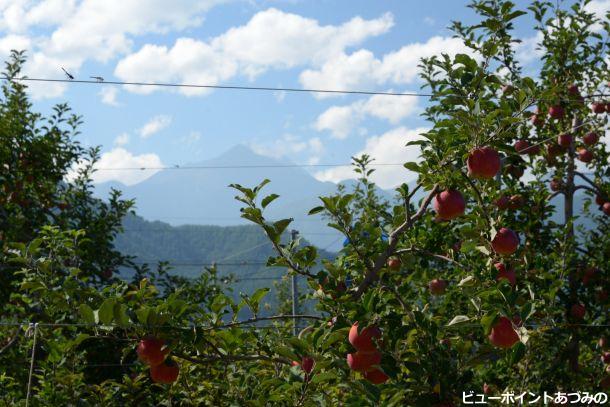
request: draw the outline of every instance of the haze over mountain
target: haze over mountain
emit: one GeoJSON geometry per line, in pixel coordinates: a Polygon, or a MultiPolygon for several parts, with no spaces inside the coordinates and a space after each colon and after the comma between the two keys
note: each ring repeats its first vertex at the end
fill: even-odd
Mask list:
{"type": "MultiPolygon", "coordinates": [[[[319,216],[307,216],[310,209],[320,204],[318,197],[331,194],[337,190],[337,184],[319,181],[301,167],[285,167],[289,162],[256,154],[248,147],[239,144],[218,157],[197,163],[188,164],[184,167],[219,167],[200,169],[180,169],[160,171],[144,181],[134,185],[127,186],[117,182],[107,182],[96,185],[96,194],[102,198],[107,197],[111,187],[121,190],[125,198],[136,199],[136,213],[147,220],[159,220],[175,226],[189,224],[227,226],[248,224],[249,222],[240,218],[241,203],[235,200],[236,191],[227,186],[233,182],[251,188],[267,178],[272,181],[263,190],[264,194],[276,193],[281,196],[267,208],[266,216],[271,219],[287,218],[291,217],[295,219],[291,227],[316,246],[333,250],[339,249],[342,240],[341,235],[333,229],[327,227],[326,222],[319,216]],[[243,168],[244,166],[264,166],[264,168],[243,168]],[[226,168],[226,167],[242,166],[242,168],[226,168]]],[[[387,199],[391,199],[393,192],[380,191],[387,199]]],[[[346,185],[351,185],[354,181],[347,181],[346,185]]]]}

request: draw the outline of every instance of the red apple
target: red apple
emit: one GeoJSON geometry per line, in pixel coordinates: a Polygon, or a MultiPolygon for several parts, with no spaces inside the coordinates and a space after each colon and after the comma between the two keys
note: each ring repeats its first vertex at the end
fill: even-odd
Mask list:
{"type": "Polygon", "coordinates": [[[598,206],[602,206],[606,201],[601,195],[596,195],[595,200],[595,202],[598,206]]]}
{"type": "Polygon", "coordinates": [[[583,304],[577,303],[572,305],[570,311],[570,315],[574,318],[580,320],[584,318],[586,311],[585,307],[583,304]]]}
{"type": "Polygon", "coordinates": [[[523,196],[519,194],[515,194],[510,197],[509,202],[509,208],[514,210],[518,209],[522,207],[525,201],[525,200],[523,196]]]}
{"type": "Polygon", "coordinates": [[[315,363],[313,358],[309,357],[303,357],[300,365],[301,365],[302,370],[307,374],[311,373],[313,369],[315,363]]]}
{"type": "Polygon", "coordinates": [[[456,190],[446,190],[437,194],[434,199],[434,208],[437,213],[438,218],[442,220],[450,220],[458,217],[464,214],[466,205],[462,194],[456,190]]]}
{"type": "Polygon", "coordinates": [[[547,146],[547,152],[548,156],[553,158],[560,155],[564,153],[565,150],[559,145],[554,143],[549,143],[547,146]]]}
{"type": "Polygon", "coordinates": [[[170,384],[176,381],[179,374],[179,368],[177,364],[172,360],[166,360],[165,362],[155,366],[151,366],[150,373],[152,380],[157,383],[170,384]]]}
{"type": "Polygon", "coordinates": [[[600,385],[599,383],[601,389],[605,390],[610,388],[610,374],[600,381],[600,385]]]}
{"type": "Polygon", "coordinates": [[[501,255],[509,255],[514,253],[517,249],[519,245],[519,237],[515,232],[508,228],[501,228],[497,233],[493,239],[491,243],[493,250],[497,253],[501,255]]]}
{"type": "Polygon", "coordinates": [[[596,114],[601,114],[605,113],[606,109],[606,107],[604,103],[602,102],[595,102],[591,104],[591,110],[596,114]]]}
{"type": "Polygon", "coordinates": [[[553,191],[560,191],[562,188],[562,181],[558,179],[554,179],[550,181],[550,189],[553,191]]]}
{"type": "Polygon", "coordinates": [[[593,153],[585,148],[580,148],[578,151],[578,158],[581,162],[588,163],[592,161],[594,157],[593,153]]]}
{"type": "Polygon", "coordinates": [[[401,266],[401,262],[399,258],[398,258],[392,257],[394,258],[390,258],[387,263],[388,267],[393,270],[399,270],[401,266]]]}
{"type": "Polygon", "coordinates": [[[483,393],[487,395],[491,393],[491,386],[486,383],[484,383],[483,388],[483,393]]]}
{"type": "Polygon", "coordinates": [[[436,295],[441,295],[445,293],[448,284],[446,280],[438,279],[434,279],[429,282],[428,286],[431,293],[431,294],[436,295]]]}
{"type": "Polygon", "coordinates": [[[560,119],[564,117],[565,113],[565,112],[564,108],[560,105],[554,105],[549,108],[549,116],[554,119],[560,119]]]}
{"type": "Polygon", "coordinates": [[[362,352],[358,351],[347,355],[347,362],[350,369],[355,371],[364,372],[369,371],[374,369],[374,366],[378,365],[381,361],[381,353],[377,351],[371,352],[362,352]]]}
{"type": "Polygon", "coordinates": [[[578,86],[574,84],[572,84],[568,86],[568,94],[572,96],[576,96],[580,95],[580,92],[578,86]]]}
{"type": "Polygon", "coordinates": [[[596,293],[596,297],[598,301],[603,302],[604,302],[607,300],[608,296],[608,293],[604,288],[596,293]]]}
{"type": "Polygon", "coordinates": [[[610,216],[610,202],[605,202],[602,206],[602,210],[604,214],[610,216]]]}
{"type": "Polygon", "coordinates": [[[489,179],[493,178],[499,171],[501,166],[500,154],[494,149],[490,147],[480,147],[472,150],[469,154],[467,161],[468,174],[474,178],[489,179]]]}
{"type": "Polygon", "coordinates": [[[508,268],[502,263],[498,263],[500,262],[494,264],[494,266],[497,270],[498,272],[496,278],[497,281],[500,281],[502,279],[506,279],[513,287],[516,283],[516,274],[514,269],[512,268],[508,268]]]}
{"type": "Polygon", "coordinates": [[[502,315],[496,323],[492,328],[489,337],[490,342],[495,346],[506,349],[510,348],[519,341],[519,337],[513,326],[511,320],[502,315]]]}
{"type": "Polygon", "coordinates": [[[520,154],[524,154],[533,155],[538,154],[541,148],[537,145],[530,145],[529,141],[523,140],[518,140],[514,145],[515,150],[520,154]]]}
{"type": "Polygon", "coordinates": [[[601,349],[605,349],[608,348],[609,342],[607,337],[600,337],[599,342],[598,340],[598,345],[601,349]]]}
{"type": "Polygon", "coordinates": [[[378,385],[386,382],[389,378],[383,371],[377,368],[363,373],[364,378],[373,384],[378,385]]]}
{"type": "Polygon", "coordinates": [[[381,336],[381,331],[376,325],[372,325],[363,329],[359,333],[359,323],[355,322],[350,329],[348,337],[349,341],[352,345],[357,351],[366,352],[371,352],[376,351],[376,348],[373,339],[379,339],[381,336]]]}
{"type": "Polygon", "coordinates": [[[610,352],[604,352],[601,357],[602,362],[605,364],[610,364],[610,352]]]}
{"type": "Polygon", "coordinates": [[[152,336],[148,336],[140,341],[137,347],[137,353],[140,360],[145,363],[151,366],[159,365],[164,361],[166,356],[169,352],[169,348],[165,347],[165,342],[162,340],[152,336]]]}
{"type": "Polygon", "coordinates": [[[504,210],[509,208],[510,204],[510,199],[508,196],[504,195],[501,195],[495,202],[495,204],[499,209],[504,210]]]}
{"type": "Polygon", "coordinates": [[[597,143],[598,139],[598,137],[597,133],[594,132],[590,132],[583,137],[583,141],[585,145],[590,146],[591,146],[597,143]]]}
{"type": "Polygon", "coordinates": [[[599,274],[599,270],[595,267],[590,267],[586,268],[583,274],[583,279],[582,277],[583,284],[587,285],[592,281],[596,279],[599,274]]]}
{"type": "Polygon", "coordinates": [[[573,141],[573,137],[569,134],[567,134],[563,133],[565,134],[560,134],[557,139],[557,144],[562,147],[565,148],[569,148],[573,141]]]}

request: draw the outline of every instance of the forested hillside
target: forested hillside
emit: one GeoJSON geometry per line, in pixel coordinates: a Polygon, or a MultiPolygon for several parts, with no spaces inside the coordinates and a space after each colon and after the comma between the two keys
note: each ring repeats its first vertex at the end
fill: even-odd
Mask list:
{"type": "MultiPolygon", "coordinates": [[[[116,237],[115,244],[117,250],[134,258],[134,263],[140,266],[146,264],[153,269],[166,262],[171,274],[192,278],[197,277],[204,268],[215,267],[221,280],[225,280],[227,288],[233,291],[236,296],[241,292],[250,294],[260,287],[272,287],[273,291],[266,299],[275,307],[277,294],[274,283],[282,283],[282,279],[286,274],[286,269],[281,267],[266,267],[267,258],[275,255],[272,246],[262,231],[254,225],[230,226],[190,225],[174,226],[158,221],[151,222],[134,215],[129,215],[123,220],[124,232],[116,237]]],[[[322,258],[334,258],[334,253],[320,250],[322,258]]],[[[305,293],[307,289],[304,279],[300,279],[299,287],[301,293],[305,293]]],[[[287,280],[284,279],[283,287],[289,288],[287,280]]],[[[287,233],[283,241],[287,241],[291,238],[287,233]]],[[[123,274],[130,273],[128,269],[122,269],[123,274]]]]}

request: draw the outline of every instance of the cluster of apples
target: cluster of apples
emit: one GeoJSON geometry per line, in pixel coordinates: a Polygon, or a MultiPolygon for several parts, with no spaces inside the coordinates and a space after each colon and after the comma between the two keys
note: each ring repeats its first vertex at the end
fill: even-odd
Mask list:
{"type": "Polygon", "coordinates": [[[142,362],[150,366],[150,375],[152,380],[157,383],[170,384],[177,380],[179,373],[179,368],[175,361],[167,357],[169,353],[169,349],[163,340],[152,336],[144,337],[139,343],[136,350],[139,358],[142,362]]]}
{"type": "MultiPolygon", "coordinates": [[[[479,179],[493,179],[501,169],[501,159],[499,153],[493,148],[485,146],[473,149],[469,154],[467,160],[468,176],[479,179]]],[[[450,189],[441,192],[435,196],[433,205],[439,219],[444,220],[452,220],[464,214],[466,206],[465,201],[461,193],[456,190],[450,189]]],[[[508,349],[520,340],[514,327],[515,322],[502,315],[493,327],[489,336],[490,342],[496,346],[508,349]]],[[[518,249],[520,241],[516,232],[506,227],[501,227],[492,238],[490,243],[493,250],[498,256],[506,257],[512,255],[518,249]]],[[[497,271],[496,280],[506,279],[513,287],[516,283],[516,275],[515,270],[504,262],[498,261],[493,265],[497,271]]],[[[524,200],[521,195],[506,196],[502,195],[495,203],[499,209],[517,209],[523,205],[524,200]]],[[[429,284],[430,292],[436,295],[444,293],[447,285],[446,280],[434,279],[429,284]]],[[[517,150],[530,151],[531,147],[527,141],[522,140],[517,150]]],[[[553,115],[557,116],[560,109],[553,109],[553,115]]]]}
{"type": "Polygon", "coordinates": [[[372,383],[377,385],[386,382],[389,378],[379,366],[382,355],[375,345],[374,340],[379,340],[381,337],[381,331],[377,326],[373,325],[367,327],[359,331],[359,323],[355,322],[352,326],[349,332],[348,339],[351,344],[357,351],[347,355],[347,362],[350,369],[362,373],[365,379],[372,383]]]}

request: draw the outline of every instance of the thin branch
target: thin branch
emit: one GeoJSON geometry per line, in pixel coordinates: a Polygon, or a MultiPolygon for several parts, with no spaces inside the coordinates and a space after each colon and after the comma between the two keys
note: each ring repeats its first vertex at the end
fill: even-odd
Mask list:
{"type": "Polygon", "coordinates": [[[285,254],[279,244],[272,239],[270,239],[274,248],[279,255],[287,262],[288,266],[298,274],[306,276],[311,278],[315,278],[315,275],[307,271],[301,269],[297,264],[293,262],[291,258],[285,254]]]}
{"type": "Polygon", "coordinates": [[[409,228],[420,218],[424,215],[429,205],[433,198],[437,193],[439,188],[438,184],[436,184],[422,203],[417,213],[412,218],[407,220],[390,233],[388,239],[388,245],[384,251],[376,258],[372,269],[369,269],[363,280],[358,287],[353,296],[356,299],[360,298],[366,289],[374,282],[378,279],[378,273],[385,265],[389,257],[393,255],[399,240],[400,235],[409,228]]]}
{"type": "Polygon", "coordinates": [[[492,226],[490,224],[490,218],[489,214],[485,208],[485,204],[483,200],[482,196],[472,179],[461,170],[460,169],[460,173],[462,176],[468,183],[474,191],[476,195],[479,205],[485,216],[485,220],[488,226],[492,226]]]}
{"type": "Polygon", "coordinates": [[[4,352],[16,343],[20,335],[20,331],[21,330],[17,329],[10,340],[9,341],[9,342],[0,349],[0,354],[4,353],[4,352]]]}
{"type": "Polygon", "coordinates": [[[595,189],[587,185],[579,185],[574,187],[574,191],[581,189],[584,189],[589,191],[595,194],[598,194],[598,191],[595,189]]]}
{"type": "Polygon", "coordinates": [[[578,176],[584,180],[591,185],[594,189],[594,193],[599,194],[601,193],[598,186],[589,178],[585,175],[584,174],[577,171],[574,171],[574,174],[578,176]]]}
{"type": "Polygon", "coordinates": [[[385,285],[384,284],[381,288],[392,293],[403,308],[406,312],[411,313],[411,308],[405,303],[400,294],[396,289],[396,288],[392,286],[392,287],[385,285]]]}
{"type": "Polygon", "coordinates": [[[548,199],[549,201],[555,197],[560,194],[564,194],[564,191],[562,190],[558,190],[560,191],[556,191],[549,195],[548,199]]]}

